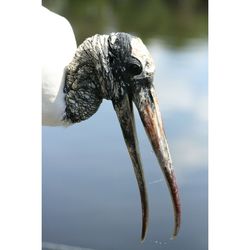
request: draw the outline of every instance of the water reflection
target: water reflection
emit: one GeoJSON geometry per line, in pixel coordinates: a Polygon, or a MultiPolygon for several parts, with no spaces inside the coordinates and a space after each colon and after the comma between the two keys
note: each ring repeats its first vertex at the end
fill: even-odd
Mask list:
{"type": "MultiPolygon", "coordinates": [[[[173,226],[173,214],[169,195],[159,167],[145,134],[137,113],[136,118],[137,128],[149,197],[150,215],[150,221],[147,239],[142,245],[140,241],[141,212],[138,189],[131,164],[115,113],[110,102],[104,101],[97,113],[88,120],[68,128],[43,128],[43,241],[52,242],[101,250],[117,249],[121,250],[154,249],[178,249],[203,250],[207,249],[207,54],[206,29],[194,27],[194,31],[179,36],[178,32],[173,35],[174,25],[166,22],[164,15],[158,12],[158,23],[162,19],[162,27],[148,28],[148,32],[143,30],[144,24],[142,20],[151,20],[149,15],[157,15],[146,10],[141,11],[140,17],[134,21],[139,23],[132,26],[132,17],[136,14],[136,10],[132,8],[132,1],[119,1],[52,1],[44,1],[50,6],[65,14],[74,23],[73,27],[79,40],[98,32],[103,33],[113,27],[118,30],[122,27],[126,29],[133,27],[134,32],[145,36],[150,50],[155,60],[157,69],[155,79],[155,84],[171,150],[181,194],[183,213],[183,219],[180,234],[176,241],[169,240],[173,226]],[[105,15],[112,20],[108,22],[95,21],[92,10],[96,11],[97,15],[105,15]],[[81,22],[87,23],[82,29],[81,22]],[[167,31],[168,24],[171,26],[169,33],[167,31]],[[123,11],[121,6],[128,6],[123,11]],[[84,15],[89,11],[89,17],[84,15]],[[122,16],[122,10],[127,17],[122,16]],[[160,29],[165,30],[161,34],[160,29]]],[[[144,2],[149,5],[170,6],[170,2],[162,1],[133,1],[140,7],[139,2],[144,2]]],[[[203,14],[199,14],[201,19],[206,19],[203,14]]]]}

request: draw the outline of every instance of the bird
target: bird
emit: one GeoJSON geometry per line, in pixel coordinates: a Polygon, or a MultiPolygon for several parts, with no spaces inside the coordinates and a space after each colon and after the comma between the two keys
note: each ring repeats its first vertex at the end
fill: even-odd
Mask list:
{"type": "Polygon", "coordinates": [[[142,215],[141,242],[145,239],[148,227],[149,213],[147,193],[136,131],[134,113],[134,106],[136,107],[166,181],[172,201],[174,214],[174,228],[172,238],[176,237],[179,231],[181,222],[181,206],[179,193],[168,144],[162,120],[157,97],[153,82],[155,69],[153,58],[145,45],[139,37],[123,32],[113,32],[109,34],[97,34],[85,39],[78,47],[72,27],[68,20],[42,6],[42,23],[41,27],[42,41],[42,126],[62,126],[67,127],[85,120],[94,115],[100,106],[103,99],[110,100],[117,115],[125,142],[132,162],[140,194],[142,215]]]}

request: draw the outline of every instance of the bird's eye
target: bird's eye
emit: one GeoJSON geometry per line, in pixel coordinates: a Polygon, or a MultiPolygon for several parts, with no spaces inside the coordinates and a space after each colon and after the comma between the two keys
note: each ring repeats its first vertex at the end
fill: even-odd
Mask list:
{"type": "Polygon", "coordinates": [[[129,63],[127,66],[127,71],[128,71],[130,75],[138,75],[142,72],[142,68],[139,64],[135,63],[129,63]]]}

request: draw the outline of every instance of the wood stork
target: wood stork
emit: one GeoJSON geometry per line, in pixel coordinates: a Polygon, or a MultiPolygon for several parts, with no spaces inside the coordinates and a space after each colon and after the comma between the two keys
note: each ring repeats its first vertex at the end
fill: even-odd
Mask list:
{"type": "Polygon", "coordinates": [[[140,116],[169,188],[173,205],[175,217],[175,223],[173,237],[178,234],[181,218],[181,209],[179,195],[168,145],[163,126],[156,95],[153,84],[153,79],[155,67],[152,57],[140,38],[121,32],[104,35],[97,34],[87,39],[77,48],[74,34],[70,24],[66,19],[42,7],[42,35],[43,39],[42,68],[42,118],[44,126],[68,126],[85,120],[92,116],[98,109],[103,99],[111,100],[119,120],[128,151],[131,158],[140,193],[142,212],[142,224],[141,239],[144,240],[148,225],[148,208],[147,195],[135,126],[133,111],[133,102],[137,108],[140,116]]]}

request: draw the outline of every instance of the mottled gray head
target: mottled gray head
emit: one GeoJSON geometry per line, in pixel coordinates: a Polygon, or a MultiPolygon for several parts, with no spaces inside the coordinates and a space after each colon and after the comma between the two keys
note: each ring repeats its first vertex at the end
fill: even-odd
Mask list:
{"type": "Polygon", "coordinates": [[[119,102],[120,99],[123,98],[126,93],[133,92],[138,88],[145,84],[152,85],[153,76],[155,68],[152,57],[146,47],[143,43],[140,38],[135,37],[125,33],[116,33],[110,35],[108,39],[109,52],[109,61],[110,67],[113,77],[113,88],[111,99],[115,102],[119,102]]]}
{"type": "Polygon", "coordinates": [[[66,70],[66,77],[64,90],[66,97],[65,121],[73,123],[82,121],[93,115],[97,110],[103,99],[111,100],[118,117],[126,144],[132,161],[140,192],[142,209],[142,231],[141,238],[144,239],[146,233],[148,221],[148,207],[147,196],[135,127],[133,109],[133,103],[136,105],[142,121],[169,187],[173,203],[175,215],[175,227],[173,236],[177,235],[179,229],[181,213],[179,196],[171,159],[160,113],[157,99],[153,84],[153,79],[155,67],[151,56],[141,39],[130,35],[126,33],[112,33],[109,35],[96,35],[85,40],[78,48],[74,58],[68,66],[66,70]]]}
{"type": "Polygon", "coordinates": [[[155,67],[151,56],[141,39],[126,33],[112,33],[109,35],[96,35],[85,40],[78,48],[74,58],[67,68],[65,89],[67,106],[65,119],[71,122],[79,122],[88,118],[96,112],[103,98],[104,99],[109,99],[117,103],[127,92],[133,92],[141,86],[145,84],[152,85],[153,76],[155,67]]]}

